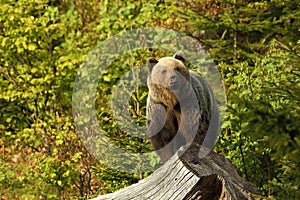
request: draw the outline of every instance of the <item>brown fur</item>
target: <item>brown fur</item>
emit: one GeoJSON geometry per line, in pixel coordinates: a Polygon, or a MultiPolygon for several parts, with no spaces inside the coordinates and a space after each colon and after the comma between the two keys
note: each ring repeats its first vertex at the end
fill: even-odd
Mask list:
{"type": "MultiPolygon", "coordinates": [[[[158,60],[154,58],[149,58],[147,63],[149,71],[148,78],[149,95],[147,101],[147,120],[148,132],[151,142],[161,159],[165,162],[182,146],[188,143],[194,142],[201,145],[206,135],[211,117],[212,108],[215,108],[215,102],[213,98],[212,92],[208,84],[201,75],[189,71],[187,67],[183,52],[179,51],[172,57],[165,57],[158,60]]],[[[213,139],[217,136],[214,134],[213,139]]]]}

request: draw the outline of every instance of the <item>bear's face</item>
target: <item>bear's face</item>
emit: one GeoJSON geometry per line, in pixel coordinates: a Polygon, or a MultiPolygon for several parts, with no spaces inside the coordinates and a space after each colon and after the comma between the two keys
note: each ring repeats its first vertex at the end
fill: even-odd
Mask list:
{"type": "Polygon", "coordinates": [[[183,52],[178,52],[172,57],[165,57],[158,60],[154,58],[149,58],[148,61],[148,68],[149,72],[148,77],[148,82],[150,85],[150,90],[151,88],[152,87],[161,87],[170,89],[171,91],[176,93],[180,91],[185,84],[189,79],[189,72],[185,64],[185,60],[183,52]]]}

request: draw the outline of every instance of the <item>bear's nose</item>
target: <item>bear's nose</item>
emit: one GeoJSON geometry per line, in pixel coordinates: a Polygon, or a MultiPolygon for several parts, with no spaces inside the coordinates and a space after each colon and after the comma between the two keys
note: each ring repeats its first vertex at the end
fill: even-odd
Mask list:
{"type": "Polygon", "coordinates": [[[171,75],[170,80],[172,81],[170,82],[175,82],[176,80],[176,75],[171,75]]]}

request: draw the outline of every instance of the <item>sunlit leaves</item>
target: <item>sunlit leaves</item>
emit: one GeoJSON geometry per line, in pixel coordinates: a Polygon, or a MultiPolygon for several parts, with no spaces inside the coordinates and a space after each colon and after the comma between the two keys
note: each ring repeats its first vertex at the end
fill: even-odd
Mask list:
{"type": "Polygon", "coordinates": [[[220,141],[221,149],[228,151],[227,155],[238,165],[245,176],[257,184],[261,184],[276,196],[285,197],[288,193],[281,193],[279,188],[284,188],[289,191],[289,195],[298,196],[297,187],[277,183],[286,181],[295,183],[299,181],[297,178],[299,171],[296,166],[300,159],[295,159],[299,154],[298,150],[299,146],[298,142],[300,128],[299,123],[294,123],[300,120],[299,106],[300,98],[298,91],[300,86],[299,77],[299,67],[297,66],[299,61],[299,52],[283,48],[281,44],[274,40],[270,45],[270,50],[261,58],[257,58],[254,66],[249,66],[247,62],[239,63],[227,68],[232,68],[235,72],[233,76],[229,76],[225,79],[227,83],[228,107],[227,113],[228,121],[223,125],[226,131],[220,141]],[[256,166],[263,166],[260,171],[256,166]],[[286,176],[280,176],[283,172],[286,176]],[[231,148],[233,144],[235,148],[231,148]]]}

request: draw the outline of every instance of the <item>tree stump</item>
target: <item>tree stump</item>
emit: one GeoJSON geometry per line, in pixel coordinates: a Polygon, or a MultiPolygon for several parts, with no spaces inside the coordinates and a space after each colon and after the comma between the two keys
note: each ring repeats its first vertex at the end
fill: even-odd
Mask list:
{"type": "Polygon", "coordinates": [[[92,199],[95,200],[106,200],[110,199],[119,200],[128,200],[134,199],[139,200],[143,199],[164,200],[226,200],[233,199],[244,200],[253,199],[251,194],[259,194],[258,189],[253,185],[238,175],[236,168],[230,161],[221,155],[211,152],[203,158],[199,158],[199,146],[195,145],[182,147],[169,161],[168,161],[153,173],[153,174],[137,183],[113,193],[108,194],[92,199]],[[181,152],[188,148],[189,149],[182,154],[181,152]]]}

